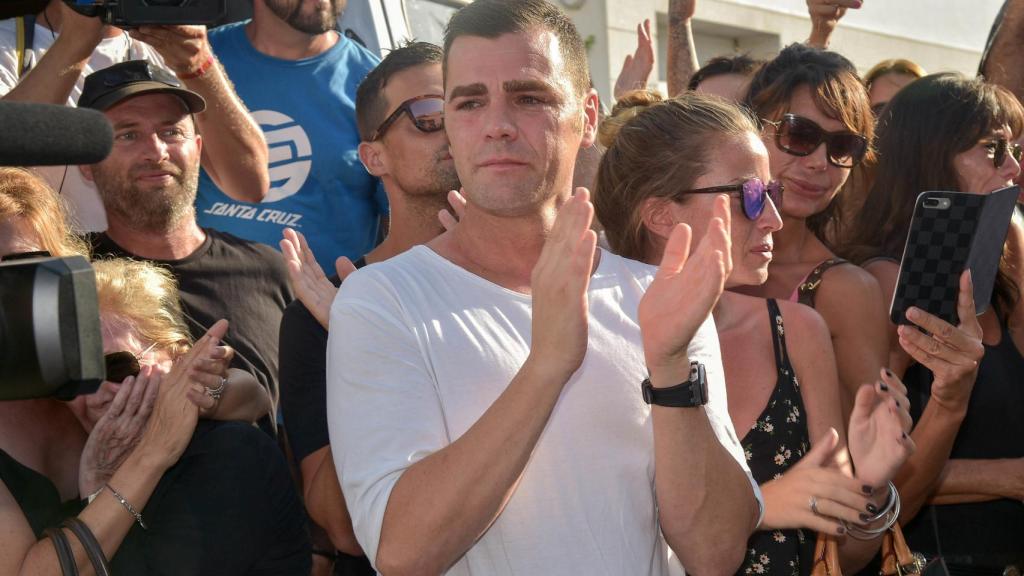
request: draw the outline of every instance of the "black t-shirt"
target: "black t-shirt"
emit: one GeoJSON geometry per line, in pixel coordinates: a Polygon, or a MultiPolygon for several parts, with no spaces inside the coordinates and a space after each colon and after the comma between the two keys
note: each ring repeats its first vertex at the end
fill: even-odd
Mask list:
{"type": "MultiPolygon", "coordinates": [[[[278,329],[284,308],[293,298],[284,261],[280,253],[265,245],[247,241],[223,232],[205,228],[206,239],[198,249],[183,259],[170,261],[150,260],[169,269],[178,281],[181,303],[192,338],[199,339],[219,318],[229,319],[230,326],[224,342],[236,350],[232,366],[249,372],[277,398],[278,392],[278,329]]],[[[125,257],[144,260],[120,247],[104,234],[95,234],[90,239],[96,257],[125,257]]]]}
{"type": "Polygon", "coordinates": [[[312,568],[311,549],[303,508],[286,463],[276,443],[256,428],[244,423],[200,420],[191,442],[177,463],[164,474],[142,512],[148,528],[144,531],[137,523],[133,526],[111,562],[112,573],[187,576],[209,575],[214,576],[308,576],[312,568]]]}
{"type": "MultiPolygon", "coordinates": [[[[288,441],[296,460],[300,461],[329,443],[326,409],[326,357],[328,333],[300,301],[295,299],[285,310],[280,327],[280,362],[281,408],[288,441]]],[[[376,573],[365,557],[354,557],[339,552],[335,565],[335,575],[371,575],[376,573]]],[[[359,269],[365,265],[365,259],[360,259],[353,264],[359,269]]],[[[341,283],[340,278],[335,276],[330,279],[338,287],[341,283]]]]}

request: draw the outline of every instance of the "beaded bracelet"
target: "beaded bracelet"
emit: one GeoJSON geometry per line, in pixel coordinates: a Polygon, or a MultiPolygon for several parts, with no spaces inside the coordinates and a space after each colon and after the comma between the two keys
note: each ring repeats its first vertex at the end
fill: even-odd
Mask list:
{"type": "Polygon", "coordinates": [[[144,529],[148,529],[148,528],[144,521],[142,516],[124,497],[108,484],[104,485],[127,511],[132,514],[139,525],[144,529]]]}

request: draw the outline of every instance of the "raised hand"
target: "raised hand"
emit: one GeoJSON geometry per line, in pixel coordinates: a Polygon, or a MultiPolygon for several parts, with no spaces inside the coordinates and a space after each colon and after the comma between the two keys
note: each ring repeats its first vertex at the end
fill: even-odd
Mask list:
{"type": "Polygon", "coordinates": [[[451,213],[446,209],[441,209],[438,213],[438,219],[446,231],[453,230],[463,216],[466,205],[466,201],[461,191],[450,190],[447,196],[448,202],[452,209],[451,213]]]}
{"type": "MultiPolygon", "coordinates": [[[[284,257],[292,287],[298,298],[324,328],[328,330],[331,305],[338,290],[323,272],[302,234],[290,228],[284,228],[283,237],[279,244],[284,257]]],[[[348,258],[343,256],[336,259],[336,272],[343,281],[356,268],[348,258]]]]}
{"type": "Polygon", "coordinates": [[[153,46],[163,58],[166,65],[179,76],[195,74],[205,66],[213,54],[208,42],[205,26],[167,26],[145,25],[133,30],[128,34],[133,38],[153,46]]]}
{"type": "Polygon", "coordinates": [[[838,441],[838,435],[834,429],[830,429],[826,436],[819,440],[803,458],[779,478],[766,483],[761,486],[765,504],[765,515],[761,529],[809,528],[825,534],[841,535],[845,532],[840,523],[840,519],[850,523],[862,523],[871,502],[863,490],[863,481],[846,476],[836,465],[842,451],[838,441]]]}
{"type": "Polygon", "coordinates": [[[119,390],[103,415],[92,428],[82,452],[79,470],[79,494],[83,497],[93,494],[106,483],[139,442],[154,406],[158,390],[158,379],[151,378],[152,368],[145,366],[137,377],[129,377],[120,386],[119,390]]]}
{"type": "Polygon", "coordinates": [[[956,414],[966,411],[984,349],[982,342],[982,330],[975,314],[972,278],[969,270],[961,274],[957,308],[960,321],[959,326],[954,326],[935,316],[915,307],[907,309],[907,318],[926,332],[909,325],[898,326],[899,344],[915,360],[930,370],[934,376],[931,391],[931,400],[956,414]]]}
{"type": "Polygon", "coordinates": [[[695,251],[690,255],[691,228],[684,224],[677,224],[669,237],[657,275],[640,302],[638,313],[647,365],[652,375],[652,384],[658,385],[655,378],[656,371],[666,370],[668,374],[685,376],[689,369],[687,354],[688,345],[717,302],[732,268],[730,231],[731,217],[727,195],[720,195],[715,199],[712,220],[704,237],[695,251]]]}
{"type": "Polygon", "coordinates": [[[652,25],[649,19],[645,19],[642,23],[637,25],[637,47],[634,54],[627,55],[615,85],[613,92],[615,99],[619,99],[629,91],[646,88],[654,63],[654,48],[650,30],[652,25]]]}
{"type": "Polygon", "coordinates": [[[807,45],[814,47],[824,49],[828,48],[830,38],[839,21],[846,13],[849,8],[858,9],[863,5],[863,0],[806,0],[809,14],[812,24],[812,30],[807,45]]]}
{"type": "Polygon", "coordinates": [[[588,343],[588,300],[587,293],[594,263],[597,235],[590,227],[594,209],[587,188],[577,188],[575,195],[562,206],[531,275],[531,290],[533,303],[531,357],[548,373],[557,375],[560,379],[568,380],[584,361],[588,343]]]}
{"type": "Polygon", "coordinates": [[[148,457],[155,458],[160,465],[168,467],[176,462],[188,444],[195,429],[199,414],[198,408],[189,398],[189,391],[203,393],[202,385],[190,381],[194,366],[200,359],[209,358],[227,331],[228,324],[227,320],[219,320],[195,344],[189,352],[175,361],[169,373],[162,378],[154,370],[147,374],[153,381],[150,385],[160,385],[153,411],[138,447],[148,457]]]}
{"type": "Polygon", "coordinates": [[[882,369],[880,382],[874,385],[864,385],[858,391],[848,427],[848,445],[858,481],[877,489],[882,487],[893,478],[903,464],[913,452],[915,447],[913,441],[908,434],[912,424],[905,387],[897,377],[882,369]]]}

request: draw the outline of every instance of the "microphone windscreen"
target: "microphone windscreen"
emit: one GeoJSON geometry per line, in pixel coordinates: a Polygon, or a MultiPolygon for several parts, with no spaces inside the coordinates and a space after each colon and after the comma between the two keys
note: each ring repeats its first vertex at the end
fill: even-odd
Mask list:
{"type": "Polygon", "coordinates": [[[0,102],[0,166],[38,166],[92,164],[102,161],[110,152],[114,140],[111,126],[103,114],[95,110],[73,108],[59,105],[19,102],[0,102]]]}

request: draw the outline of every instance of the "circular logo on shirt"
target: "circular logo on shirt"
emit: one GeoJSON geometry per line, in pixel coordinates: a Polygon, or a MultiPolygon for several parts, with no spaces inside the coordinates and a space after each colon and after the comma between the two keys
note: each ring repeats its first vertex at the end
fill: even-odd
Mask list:
{"type": "Polygon", "coordinates": [[[262,203],[273,203],[289,197],[299,192],[305,183],[310,173],[312,162],[312,151],[310,141],[303,127],[289,116],[273,110],[252,111],[253,118],[258,122],[264,133],[268,148],[270,188],[262,203]]]}

